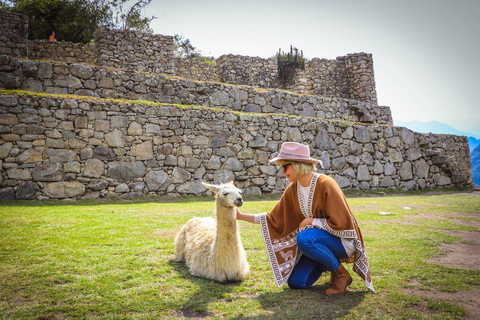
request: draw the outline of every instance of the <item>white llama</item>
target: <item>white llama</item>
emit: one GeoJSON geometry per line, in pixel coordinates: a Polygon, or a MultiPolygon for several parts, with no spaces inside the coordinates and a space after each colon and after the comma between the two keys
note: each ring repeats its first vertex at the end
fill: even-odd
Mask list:
{"type": "Polygon", "coordinates": [[[243,205],[243,199],[240,190],[234,186],[233,182],[217,185],[212,185],[202,182],[205,187],[216,193],[216,220],[210,217],[206,218],[202,218],[196,217],[189,220],[182,228],[176,237],[175,241],[176,251],[176,261],[185,261],[190,273],[195,276],[202,277],[215,280],[223,283],[229,281],[242,281],[246,276],[250,268],[246,258],[246,254],[241,242],[237,224],[235,207],[243,205]]]}

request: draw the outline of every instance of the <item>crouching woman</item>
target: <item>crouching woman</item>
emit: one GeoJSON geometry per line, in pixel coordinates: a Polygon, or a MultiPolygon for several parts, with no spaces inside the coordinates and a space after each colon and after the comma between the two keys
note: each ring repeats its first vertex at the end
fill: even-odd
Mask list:
{"type": "Polygon", "coordinates": [[[307,145],[291,142],[282,143],[280,153],[269,162],[275,162],[290,182],[276,206],[269,212],[255,215],[243,214],[237,207],[237,219],[261,224],[261,229],[274,276],[278,287],[288,282],[289,288],[302,289],[313,285],[323,272],[331,271],[331,285],[324,293],[328,295],[343,295],[353,279],[341,263],[354,263],[353,270],[363,278],[367,287],[374,292],[364,241],[361,232],[343,193],[335,181],[329,176],[316,173],[316,164],[322,165],[320,161],[310,157],[310,149],[307,145]]]}

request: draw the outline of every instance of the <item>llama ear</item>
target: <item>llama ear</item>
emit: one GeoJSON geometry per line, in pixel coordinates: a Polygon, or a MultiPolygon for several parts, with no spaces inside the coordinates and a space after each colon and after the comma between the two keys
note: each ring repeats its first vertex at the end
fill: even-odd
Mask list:
{"type": "Polygon", "coordinates": [[[214,185],[213,185],[203,182],[201,182],[201,184],[210,190],[215,193],[218,193],[219,187],[220,186],[214,185]]]}

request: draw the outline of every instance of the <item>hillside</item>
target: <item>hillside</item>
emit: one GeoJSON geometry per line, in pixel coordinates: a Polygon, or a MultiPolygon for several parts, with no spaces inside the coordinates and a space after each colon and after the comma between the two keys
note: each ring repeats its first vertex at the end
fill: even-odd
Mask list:
{"type": "Polygon", "coordinates": [[[477,146],[473,151],[471,154],[471,159],[472,163],[471,167],[472,171],[472,179],[474,184],[478,187],[480,187],[480,146],[477,146]]]}

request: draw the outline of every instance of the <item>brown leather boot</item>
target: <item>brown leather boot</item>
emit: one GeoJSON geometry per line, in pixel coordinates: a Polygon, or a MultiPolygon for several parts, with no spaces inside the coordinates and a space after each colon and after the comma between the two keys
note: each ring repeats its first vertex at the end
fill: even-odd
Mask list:
{"type": "Polygon", "coordinates": [[[348,271],[344,268],[342,264],[340,264],[340,266],[337,270],[332,272],[331,274],[332,282],[330,288],[325,291],[325,294],[331,296],[338,295],[342,295],[345,293],[347,286],[351,284],[353,280],[348,271]]]}

